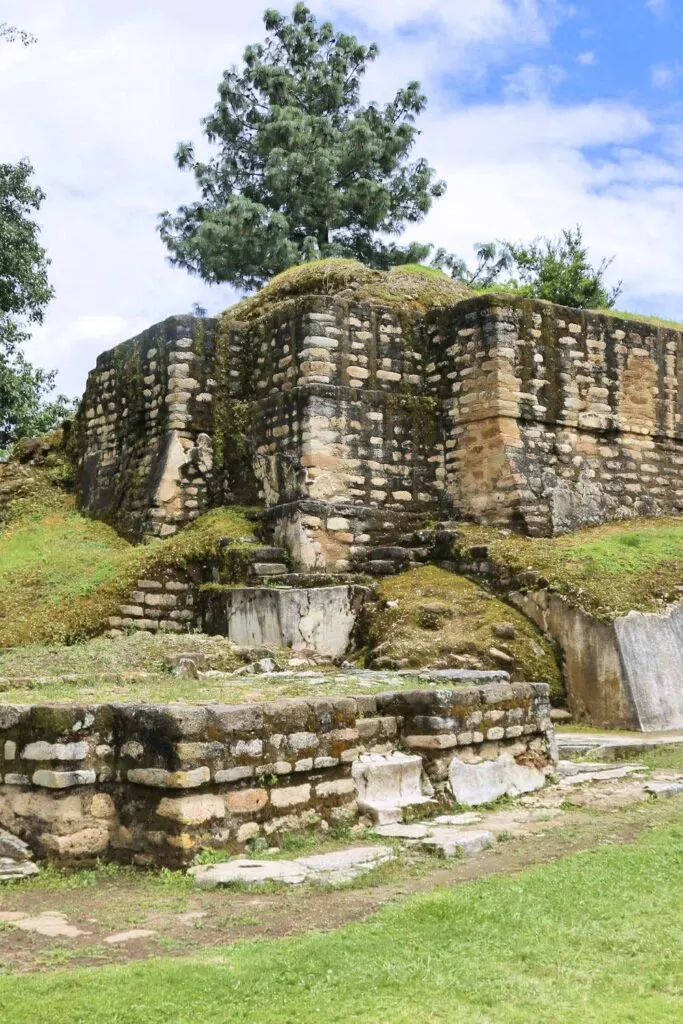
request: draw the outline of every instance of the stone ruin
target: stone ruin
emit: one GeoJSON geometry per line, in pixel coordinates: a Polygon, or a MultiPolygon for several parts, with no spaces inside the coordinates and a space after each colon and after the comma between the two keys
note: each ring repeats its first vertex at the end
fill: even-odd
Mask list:
{"type": "Polygon", "coordinates": [[[250,322],[174,317],[100,356],[90,376],[77,422],[82,506],[135,539],[170,535],[208,508],[236,502],[264,504],[275,542],[287,548],[297,569],[346,568],[366,544],[371,524],[400,517],[455,518],[510,525],[536,537],[627,517],[678,513],[683,506],[682,334],[674,330],[529,300],[487,295],[421,313],[313,294],[297,298],[250,322]]]}
{"type": "MultiPolygon", "coordinates": [[[[242,645],[312,650],[340,662],[349,648],[369,590],[363,580],[431,559],[454,536],[454,520],[468,519],[544,536],[627,517],[678,513],[683,505],[683,428],[679,379],[683,370],[683,335],[671,329],[505,296],[481,296],[423,312],[325,294],[298,296],[246,320],[173,317],[99,357],[88,381],[72,438],[78,458],[78,495],[83,508],[137,542],[171,536],[211,508],[233,504],[261,506],[261,538],[246,554],[247,582],[207,591],[213,567],[191,562],[137,582],[110,628],[182,632],[190,627],[225,635],[242,645]]],[[[296,828],[370,820],[380,825],[400,821],[405,808],[458,800],[472,804],[538,788],[553,770],[555,753],[547,685],[509,682],[507,674],[446,672],[437,689],[244,705],[40,707],[0,707],[0,823],[45,855],[63,861],[102,856],[148,864],[186,865],[204,844],[234,848],[296,828]]],[[[633,682],[622,678],[618,651],[575,700],[611,724],[639,725],[633,682]]],[[[526,613],[552,634],[553,615],[534,593],[520,599],[526,613]]],[[[486,551],[470,550],[467,568],[486,577],[486,551]]]]}
{"type": "MultiPolygon", "coordinates": [[[[344,294],[309,294],[251,308],[241,321],[240,306],[219,320],[174,317],[100,356],[90,376],[78,418],[79,494],[84,508],[135,540],[172,535],[207,509],[232,503],[260,505],[265,542],[249,554],[248,584],[210,592],[203,586],[224,576],[198,563],[138,584],[110,628],[183,631],[189,627],[226,635],[241,644],[311,648],[331,658],[348,650],[366,595],[362,576],[393,573],[421,561],[447,558],[451,521],[468,519],[542,537],[619,519],[679,513],[683,505],[682,334],[674,329],[507,296],[484,295],[422,312],[372,301],[356,302],[344,294]]],[[[592,724],[647,729],[683,727],[683,697],[676,669],[683,645],[676,615],[661,621],[630,617],[607,626],[541,589],[508,586],[521,610],[556,641],[563,653],[571,711],[592,724]],[[658,662],[656,687],[651,681],[653,659],[658,662]]],[[[485,552],[473,552],[459,571],[491,583],[485,552]]]]}

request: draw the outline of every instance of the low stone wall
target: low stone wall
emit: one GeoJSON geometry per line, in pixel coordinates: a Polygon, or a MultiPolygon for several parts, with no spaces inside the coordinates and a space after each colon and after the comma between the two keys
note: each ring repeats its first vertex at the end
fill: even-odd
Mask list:
{"type": "Polygon", "coordinates": [[[259,836],[274,837],[294,830],[354,822],[360,817],[352,766],[363,755],[404,751],[422,757],[427,787],[444,804],[452,803],[448,780],[452,759],[474,763],[509,754],[521,764],[551,772],[553,738],[547,684],[498,682],[475,686],[398,692],[352,698],[293,699],[246,705],[0,705],[0,825],[27,841],[39,855],[61,862],[101,857],[145,865],[183,865],[203,846],[239,849],[259,836]]]}
{"type": "Polygon", "coordinates": [[[143,630],[151,632],[185,632],[198,625],[198,598],[201,581],[201,568],[197,565],[190,565],[186,568],[169,567],[158,574],[158,579],[138,579],[135,588],[125,598],[119,609],[119,614],[108,619],[109,630],[115,631],[117,635],[126,630],[143,630]]]}

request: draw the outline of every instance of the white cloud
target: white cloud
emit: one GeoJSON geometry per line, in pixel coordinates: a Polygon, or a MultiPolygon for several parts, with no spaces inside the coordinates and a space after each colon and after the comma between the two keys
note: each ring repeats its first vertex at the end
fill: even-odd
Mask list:
{"type": "Polygon", "coordinates": [[[667,13],[669,4],[669,0],[646,0],[646,7],[652,11],[656,16],[661,16],[667,13]]]}
{"type": "Polygon", "coordinates": [[[312,9],[329,17],[337,13],[353,17],[371,29],[384,34],[412,25],[430,23],[441,31],[445,28],[452,37],[463,45],[481,42],[491,43],[499,39],[532,41],[536,43],[548,41],[549,26],[557,15],[557,4],[551,0],[480,0],[476,3],[467,0],[393,0],[309,0],[312,9]]]}
{"type": "Polygon", "coordinates": [[[654,131],[654,127],[640,111],[626,105],[595,103],[560,109],[544,101],[496,107],[475,107],[430,124],[424,138],[442,176],[449,181],[448,193],[415,234],[426,241],[436,237],[468,258],[474,243],[503,237],[522,240],[538,235],[554,235],[577,222],[583,225],[595,257],[616,254],[612,279],[625,278],[625,307],[645,311],[683,312],[683,291],[678,268],[683,260],[683,176],[676,162],[646,156],[638,148],[654,131]],[[611,157],[597,162],[588,158],[585,150],[601,146],[617,146],[611,157]]]}
{"type": "MultiPolygon", "coordinates": [[[[262,36],[261,7],[236,0],[117,0],[116,4],[95,4],[88,0],[5,0],[2,18],[37,34],[40,42],[29,48],[0,46],[0,160],[29,155],[48,198],[40,214],[57,295],[31,345],[31,356],[47,366],[60,366],[59,388],[76,392],[99,351],[196,302],[216,313],[236,299],[228,286],[213,288],[168,265],[156,229],[156,213],[194,198],[192,178],[177,171],[172,158],[178,140],[200,138],[199,120],[212,109],[222,70],[240,59],[245,44],[262,36]]],[[[549,100],[562,69],[543,66],[559,4],[528,0],[308,0],[317,13],[342,22],[363,39],[379,38],[382,54],[368,77],[367,90],[382,100],[413,76],[424,80],[431,99],[419,148],[449,183],[449,192],[419,229],[406,234],[435,241],[468,256],[473,242],[502,236],[524,238],[581,221],[598,254],[617,252],[616,271],[626,278],[634,303],[683,304],[683,288],[676,270],[683,262],[683,188],[679,176],[681,136],[674,125],[664,126],[669,151],[656,158],[646,152],[657,129],[640,109],[624,104],[596,103],[556,106],[549,100]],[[456,92],[488,74],[493,63],[518,53],[520,69],[508,79],[506,103],[460,108],[456,92]],[[585,156],[595,146],[604,155],[599,163],[585,156]],[[448,74],[449,92],[442,89],[443,74],[448,74]]],[[[290,10],[295,0],[273,0],[275,6],[290,10]]]]}
{"type": "Polygon", "coordinates": [[[514,74],[506,77],[503,93],[507,99],[516,100],[538,100],[548,97],[552,92],[566,77],[566,73],[563,68],[553,65],[545,67],[537,65],[525,64],[514,74]]]}
{"type": "Polygon", "coordinates": [[[651,82],[654,88],[663,89],[672,88],[683,76],[683,64],[666,65],[660,64],[652,67],[651,72],[651,82]]]}
{"type": "Polygon", "coordinates": [[[597,64],[597,57],[595,51],[590,50],[580,53],[576,58],[578,63],[585,66],[593,66],[597,64]]]}

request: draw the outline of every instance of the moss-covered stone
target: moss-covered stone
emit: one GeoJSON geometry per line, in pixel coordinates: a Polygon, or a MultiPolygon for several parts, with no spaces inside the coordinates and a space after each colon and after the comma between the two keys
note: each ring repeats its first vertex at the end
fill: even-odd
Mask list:
{"type": "Polygon", "coordinates": [[[380,601],[369,624],[367,657],[370,662],[393,663],[405,668],[421,667],[506,669],[514,680],[530,680],[550,683],[553,700],[562,695],[561,676],[554,647],[524,616],[475,583],[438,567],[426,565],[383,580],[378,587],[380,601]],[[506,640],[499,637],[503,623],[510,628],[506,640]]]}

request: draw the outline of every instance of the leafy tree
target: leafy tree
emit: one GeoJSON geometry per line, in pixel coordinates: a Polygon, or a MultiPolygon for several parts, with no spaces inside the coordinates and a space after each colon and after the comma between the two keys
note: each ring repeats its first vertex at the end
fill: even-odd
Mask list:
{"type": "Polygon", "coordinates": [[[246,47],[242,68],[224,72],[214,112],[202,121],[205,135],[218,152],[206,162],[196,158],[192,143],[182,143],[175,154],[178,167],[193,173],[201,194],[200,201],[160,215],[160,235],[171,253],[171,261],[212,282],[228,282],[250,290],[282,270],[306,260],[334,256],[352,257],[378,268],[425,259],[430,247],[417,245],[404,248],[384,242],[376,235],[397,235],[405,224],[420,221],[446,188],[423,158],[409,162],[418,132],[414,122],[427,103],[418,82],[411,82],[384,106],[360,103],[360,84],[368,66],[379,55],[377,45],[363,46],[355,37],[337,32],[328,21],[319,25],[303,2],[297,4],[290,19],[271,9],[264,12],[265,42],[246,47]]]}
{"type": "Polygon", "coordinates": [[[452,276],[476,288],[494,288],[498,286],[535,298],[548,300],[565,306],[590,309],[613,308],[622,289],[621,282],[609,289],[604,278],[615,257],[604,259],[596,266],[591,265],[588,249],[584,242],[582,228],[578,225],[573,229],[564,229],[557,239],[538,238],[527,244],[519,244],[506,241],[475,246],[478,261],[475,269],[469,269],[464,261],[440,249],[435,255],[433,264],[450,270],[452,276]]]}
{"type": "Polygon", "coordinates": [[[39,208],[44,198],[43,190],[31,183],[32,166],[24,160],[16,164],[0,164],[0,452],[6,452],[18,439],[51,429],[72,410],[73,403],[62,395],[51,401],[45,399],[54,389],[55,372],[34,367],[22,354],[22,345],[28,338],[30,325],[42,322],[44,309],[53,294],[47,275],[49,261],[38,237],[39,229],[32,216],[39,208]]]}
{"type": "Polygon", "coordinates": [[[10,25],[5,22],[0,22],[0,41],[13,42],[17,40],[21,41],[25,45],[29,45],[36,42],[36,36],[10,25]]]}
{"type": "MultiPolygon", "coordinates": [[[[56,372],[34,367],[24,356],[21,347],[28,337],[30,325],[42,322],[44,310],[53,293],[47,274],[49,261],[38,239],[39,229],[33,218],[45,197],[42,190],[31,183],[33,169],[26,159],[16,164],[0,163],[0,457],[5,456],[17,440],[49,431],[73,411],[74,402],[63,395],[47,400],[53,390],[56,372]]],[[[0,42],[20,42],[27,46],[36,41],[35,36],[1,21],[0,26],[0,42]]]]}
{"type": "Polygon", "coordinates": [[[54,388],[56,372],[34,367],[19,351],[11,361],[0,355],[0,456],[6,456],[18,440],[43,434],[53,429],[74,412],[75,402],[61,393],[51,400],[46,400],[54,388]]]}

